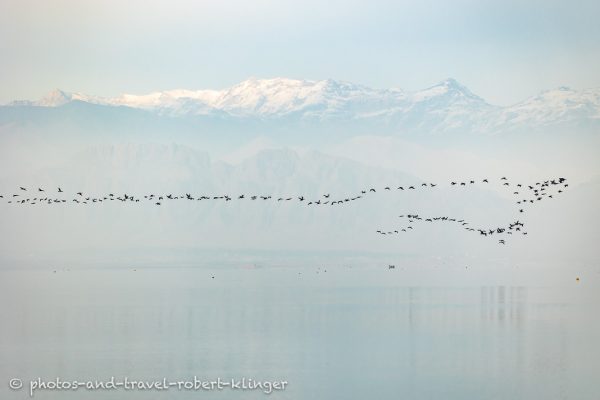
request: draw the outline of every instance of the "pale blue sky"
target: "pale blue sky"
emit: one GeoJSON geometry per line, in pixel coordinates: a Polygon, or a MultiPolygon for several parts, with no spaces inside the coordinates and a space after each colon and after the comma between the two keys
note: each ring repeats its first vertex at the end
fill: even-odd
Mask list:
{"type": "Polygon", "coordinates": [[[125,92],[136,93],[175,88],[223,88],[252,76],[268,78],[278,76],[314,79],[336,78],[380,88],[399,87],[409,90],[424,88],[452,76],[494,104],[510,104],[543,90],[563,85],[579,88],[600,86],[600,1],[435,1],[295,1],[167,1],[1,0],[0,10],[0,102],[38,97],[54,88],[108,96],[125,92]]]}

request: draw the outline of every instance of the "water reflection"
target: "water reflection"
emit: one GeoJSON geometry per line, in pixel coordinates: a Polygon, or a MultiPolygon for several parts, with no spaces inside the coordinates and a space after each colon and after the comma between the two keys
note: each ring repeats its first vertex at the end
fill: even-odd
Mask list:
{"type": "MultiPolygon", "coordinates": [[[[187,378],[196,375],[210,378],[251,376],[262,380],[283,378],[291,382],[287,392],[273,394],[278,398],[300,399],[429,398],[462,399],[595,398],[597,386],[591,375],[600,367],[596,335],[600,332],[597,322],[590,319],[590,305],[556,301],[552,291],[522,287],[438,288],[410,287],[331,287],[303,285],[252,285],[231,281],[212,286],[192,273],[185,283],[164,285],[165,275],[155,271],[145,282],[122,285],[100,278],[58,283],[45,281],[3,285],[0,372],[4,382],[14,375],[26,379],[42,376],[86,379],[113,376],[130,376],[146,380],[162,377],[187,378]]],[[[43,393],[35,398],[125,398],[122,393],[43,393]]],[[[262,393],[217,392],[206,394],[212,398],[264,398],[262,393]]],[[[173,394],[129,392],[126,398],[173,398],[173,394]]],[[[0,398],[24,398],[2,387],[0,398]]],[[[176,398],[198,398],[198,393],[182,392],[176,398]]]]}
{"type": "Polygon", "coordinates": [[[483,287],[480,289],[481,293],[480,301],[481,311],[481,318],[485,320],[494,321],[500,321],[509,320],[506,322],[519,326],[526,317],[527,293],[527,288],[523,287],[507,287],[502,286],[498,287],[483,287]]]}

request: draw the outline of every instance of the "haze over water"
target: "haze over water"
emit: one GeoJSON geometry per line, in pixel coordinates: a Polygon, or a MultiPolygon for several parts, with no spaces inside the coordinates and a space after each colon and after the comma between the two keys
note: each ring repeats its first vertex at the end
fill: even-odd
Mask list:
{"type": "MultiPolygon", "coordinates": [[[[598,273],[590,272],[587,282],[566,281],[525,286],[515,285],[461,287],[459,278],[446,287],[417,284],[420,272],[361,267],[306,266],[301,268],[161,268],[135,269],[4,270],[0,282],[0,317],[4,323],[0,335],[0,375],[6,378],[18,377],[28,384],[29,379],[107,379],[112,376],[142,379],[241,378],[288,380],[288,389],[268,396],[283,399],[381,398],[508,399],[596,399],[598,386],[595,374],[600,368],[599,321],[592,317],[599,296],[596,289],[598,273]]],[[[72,392],[37,391],[35,399],[205,398],[265,398],[260,391],[169,392],[147,391],[80,391],[72,392]]],[[[27,391],[10,391],[5,384],[0,390],[2,399],[25,399],[27,391]]],[[[471,271],[448,268],[456,276],[481,275],[485,267],[472,266],[471,271]]]]}

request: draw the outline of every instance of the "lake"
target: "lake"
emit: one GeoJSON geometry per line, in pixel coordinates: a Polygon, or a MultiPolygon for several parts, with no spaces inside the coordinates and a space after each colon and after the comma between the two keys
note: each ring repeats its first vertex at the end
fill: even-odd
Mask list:
{"type": "MultiPolygon", "coordinates": [[[[104,380],[111,378],[141,380],[237,379],[245,377],[261,381],[288,381],[286,388],[267,395],[260,390],[126,390],[38,390],[33,394],[35,399],[265,399],[514,399],[598,399],[600,363],[599,291],[588,282],[571,280],[549,286],[491,285],[433,285],[404,278],[401,269],[324,267],[288,268],[259,268],[253,267],[224,269],[160,268],[2,270],[0,274],[0,370],[2,399],[28,399],[31,379],[71,381],[104,380]],[[8,383],[15,377],[25,384],[22,390],[9,390],[8,383]]],[[[455,271],[466,276],[470,271],[455,271]]]]}

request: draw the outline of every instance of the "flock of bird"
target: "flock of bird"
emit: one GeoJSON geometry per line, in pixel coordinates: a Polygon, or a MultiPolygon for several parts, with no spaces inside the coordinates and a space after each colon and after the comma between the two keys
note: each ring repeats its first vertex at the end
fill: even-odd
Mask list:
{"type": "MultiPolygon", "coordinates": [[[[514,221],[506,226],[486,227],[475,227],[470,223],[462,219],[454,218],[446,216],[423,217],[418,214],[408,214],[398,216],[406,221],[406,225],[402,227],[391,230],[376,230],[379,235],[397,235],[413,230],[416,223],[427,222],[425,223],[448,222],[456,224],[467,232],[475,232],[482,236],[488,237],[501,237],[501,235],[528,234],[524,229],[524,223],[519,220],[514,221]]],[[[569,186],[566,178],[551,179],[543,181],[530,185],[525,185],[518,183],[511,186],[507,177],[500,178],[502,186],[512,190],[512,195],[517,196],[518,212],[521,214],[525,212],[525,206],[547,199],[552,199],[555,195],[563,193],[565,189],[569,186]]],[[[452,181],[449,185],[462,187],[475,184],[474,179],[467,182],[458,182],[452,181]]],[[[506,245],[506,240],[502,238],[498,238],[498,243],[502,245],[506,245]]],[[[489,183],[489,179],[482,179],[482,183],[489,183]]]]}
{"type": "MultiPolygon", "coordinates": [[[[309,199],[306,195],[292,196],[281,196],[249,194],[230,195],[226,194],[209,196],[205,195],[195,196],[189,193],[179,194],[150,194],[139,197],[125,193],[121,195],[112,193],[100,196],[92,196],[80,191],[74,193],[71,198],[67,198],[66,192],[60,187],[53,191],[47,190],[40,187],[33,189],[21,186],[16,192],[9,195],[0,194],[0,200],[4,200],[6,204],[21,205],[49,205],[70,203],[80,205],[90,205],[114,202],[135,203],[150,202],[157,206],[176,200],[193,201],[267,201],[286,202],[297,201],[307,206],[337,206],[351,203],[380,192],[407,191],[438,188],[442,184],[426,182],[428,183],[399,186],[386,186],[382,188],[371,187],[363,189],[353,195],[337,198],[328,193],[316,198],[309,199]]],[[[431,223],[440,222],[453,223],[467,231],[477,233],[482,236],[491,237],[518,234],[527,235],[523,222],[517,220],[505,226],[497,227],[476,227],[463,219],[446,216],[421,216],[417,214],[407,214],[398,216],[406,221],[406,225],[392,230],[384,230],[380,229],[375,232],[381,235],[398,235],[413,230],[416,223],[431,223]]],[[[549,179],[528,185],[511,183],[506,177],[501,177],[499,181],[502,187],[510,190],[515,197],[519,213],[524,213],[526,206],[547,199],[551,199],[556,195],[564,192],[568,185],[566,178],[549,179]]],[[[486,178],[481,180],[451,181],[448,187],[464,188],[478,183],[489,184],[490,180],[486,178]]],[[[506,244],[505,239],[498,239],[498,244],[506,244]]]]}

